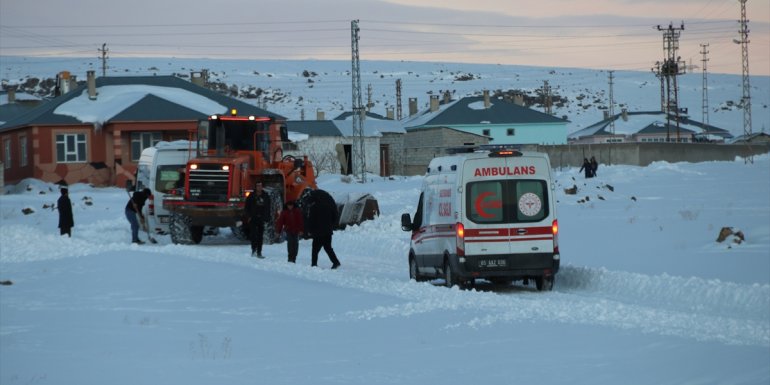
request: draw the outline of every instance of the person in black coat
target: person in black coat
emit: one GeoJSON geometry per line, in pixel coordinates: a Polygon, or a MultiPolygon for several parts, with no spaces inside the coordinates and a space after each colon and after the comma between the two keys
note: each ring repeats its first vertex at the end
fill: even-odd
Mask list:
{"type": "Polygon", "coordinates": [[[592,176],[595,177],[597,176],[598,164],[598,163],[593,155],[590,160],[591,167],[592,171],[592,176]]]}
{"type": "Polygon", "coordinates": [[[144,225],[146,220],[142,212],[142,210],[146,201],[151,195],[151,191],[148,187],[141,191],[135,192],[126,204],[125,211],[125,215],[131,226],[132,238],[132,243],[143,244],[144,242],[139,239],[138,235],[139,225],[140,227],[139,221],[144,225]],[[139,220],[137,220],[138,216],[139,220]]]}
{"type": "Polygon", "coordinates": [[[579,172],[583,172],[583,170],[585,174],[585,178],[592,178],[593,176],[593,169],[591,164],[587,158],[584,158],[583,164],[580,169],[579,172]]]}
{"type": "Polygon", "coordinates": [[[263,240],[265,225],[270,219],[271,208],[271,201],[269,195],[263,190],[263,186],[261,182],[256,182],[254,192],[247,197],[244,208],[251,244],[251,248],[252,256],[259,258],[264,258],[262,255],[263,240]]]}
{"type": "Polygon", "coordinates": [[[61,195],[58,199],[57,203],[57,207],[59,215],[59,222],[58,226],[60,229],[60,235],[64,235],[66,234],[71,238],[71,228],[74,227],[74,222],[72,210],[72,206],[71,201],[68,195],[68,190],[65,186],[60,189],[61,195]]]}
{"type": "Polygon", "coordinates": [[[317,266],[318,256],[320,249],[323,248],[332,263],[332,269],[336,269],[341,265],[332,247],[332,239],[333,231],[337,224],[338,220],[338,213],[336,203],[331,195],[325,191],[321,190],[307,190],[303,195],[302,199],[307,215],[307,219],[305,223],[305,230],[312,239],[311,260],[311,266],[317,266]]]}

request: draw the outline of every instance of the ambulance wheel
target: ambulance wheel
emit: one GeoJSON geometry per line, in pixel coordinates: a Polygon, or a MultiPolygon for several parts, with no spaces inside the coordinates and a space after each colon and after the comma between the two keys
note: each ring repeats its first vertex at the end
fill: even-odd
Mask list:
{"type": "Polygon", "coordinates": [[[417,265],[415,256],[412,254],[410,254],[409,261],[409,269],[410,279],[419,282],[425,281],[425,278],[419,274],[418,267],[417,265]]]}
{"type": "Polygon", "coordinates": [[[448,259],[445,259],[443,268],[444,272],[445,286],[449,288],[460,284],[456,276],[452,271],[451,266],[448,259]]]}
{"type": "Polygon", "coordinates": [[[555,277],[556,276],[540,276],[535,279],[536,287],[538,291],[552,291],[554,283],[555,277]]]}

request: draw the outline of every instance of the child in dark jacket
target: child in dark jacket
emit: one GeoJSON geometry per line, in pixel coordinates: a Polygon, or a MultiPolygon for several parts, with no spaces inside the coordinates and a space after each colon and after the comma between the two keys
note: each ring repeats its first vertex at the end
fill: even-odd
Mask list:
{"type": "Polygon", "coordinates": [[[298,252],[298,241],[304,230],[303,214],[301,210],[296,206],[294,201],[288,201],[285,208],[281,213],[276,224],[276,231],[279,235],[284,230],[286,234],[288,257],[288,262],[295,263],[298,252]]]}

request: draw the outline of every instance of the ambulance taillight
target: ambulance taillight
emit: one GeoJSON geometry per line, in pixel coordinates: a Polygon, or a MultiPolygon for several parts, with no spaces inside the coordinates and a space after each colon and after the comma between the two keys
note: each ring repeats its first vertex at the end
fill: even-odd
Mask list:
{"type": "Polygon", "coordinates": [[[154,196],[152,195],[151,194],[149,198],[148,209],[148,213],[150,216],[154,216],[155,214],[155,209],[154,196]]]}
{"type": "Polygon", "coordinates": [[[559,260],[560,258],[559,248],[558,243],[558,222],[555,218],[552,223],[553,243],[553,254],[554,252],[553,259],[555,260],[559,260]]]}
{"type": "Polygon", "coordinates": [[[464,225],[460,222],[456,223],[456,250],[457,256],[464,256],[464,225]]]}

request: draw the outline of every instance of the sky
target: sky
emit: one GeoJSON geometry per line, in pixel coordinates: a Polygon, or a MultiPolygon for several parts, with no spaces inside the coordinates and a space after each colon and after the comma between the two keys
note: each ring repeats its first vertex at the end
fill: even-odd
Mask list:
{"type": "MultiPolygon", "coordinates": [[[[30,0],[0,0],[0,56],[35,56],[53,58],[71,56],[100,57],[100,49],[105,48],[109,57],[136,57],[163,56],[205,58],[278,59],[351,59],[351,20],[359,20],[359,55],[361,60],[429,61],[648,71],[664,58],[662,32],[656,28],[681,27],[678,56],[694,71],[702,72],[704,44],[708,59],[706,66],[709,72],[740,74],[742,70],[741,47],[732,41],[739,38],[740,3],[736,0],[601,0],[588,3],[567,0],[519,1],[480,0],[471,2],[458,0],[268,0],[264,1],[224,0],[211,4],[178,0],[139,0],[128,2],[30,0]]],[[[749,70],[752,75],[770,75],[770,2],[763,0],[747,0],[747,16],[749,20],[749,70]]]]}
{"type": "Polygon", "coordinates": [[[319,179],[320,187],[337,195],[370,191],[378,199],[381,217],[334,233],[333,246],[343,265],[335,271],[322,251],[318,268],[310,268],[310,240],[301,240],[297,264],[286,263],[286,244],[264,245],[262,261],[251,257],[249,244],[236,241],[227,229],[197,245],[172,245],[168,236],[156,235],[157,244],[132,245],[129,225],[122,212],[128,197],[122,188],[95,188],[83,183],[69,186],[75,224],[71,238],[59,236],[56,210],[51,209],[59,195],[55,185],[28,180],[0,191],[0,280],[13,283],[0,286],[0,383],[5,384],[321,384],[427,384],[441,378],[442,384],[508,384],[522,382],[544,384],[717,384],[768,385],[770,376],[770,155],[755,156],[752,162],[654,163],[646,167],[607,165],[600,159],[597,179],[584,180],[577,167],[554,170],[561,267],[552,292],[537,292],[533,284],[491,285],[479,279],[474,290],[442,287],[442,279],[420,283],[409,280],[407,258],[410,234],[400,229],[400,214],[415,211],[423,177],[370,178],[366,184],[344,182],[340,175],[324,174],[319,179]],[[721,244],[715,240],[723,226],[743,233],[745,242],[738,244],[734,235],[721,244]],[[565,187],[578,186],[578,195],[565,195],[565,187]]]}

